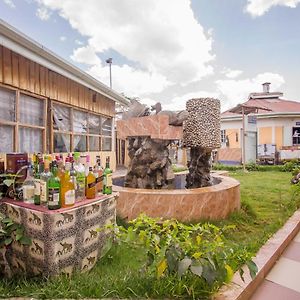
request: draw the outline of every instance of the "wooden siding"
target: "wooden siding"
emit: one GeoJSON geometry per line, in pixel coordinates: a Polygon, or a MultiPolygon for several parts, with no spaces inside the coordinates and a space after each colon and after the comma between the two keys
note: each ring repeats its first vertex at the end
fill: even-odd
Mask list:
{"type": "Polygon", "coordinates": [[[39,95],[71,105],[105,115],[109,116],[113,116],[115,112],[115,102],[108,98],[74,81],[48,69],[2,46],[0,46],[0,83],[14,87],[34,94],[39,95]]]}

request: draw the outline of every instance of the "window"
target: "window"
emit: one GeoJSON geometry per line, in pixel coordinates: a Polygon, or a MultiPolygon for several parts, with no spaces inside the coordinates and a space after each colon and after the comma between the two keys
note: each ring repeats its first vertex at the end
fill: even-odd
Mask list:
{"type": "Polygon", "coordinates": [[[16,96],[16,92],[14,91],[9,90],[1,88],[0,89],[0,108],[1,106],[0,113],[0,120],[15,122],[15,110],[16,96]]]}
{"type": "Polygon", "coordinates": [[[41,99],[24,94],[12,89],[8,89],[0,87],[0,134],[2,142],[0,146],[0,152],[11,152],[16,151],[33,153],[31,152],[42,152],[45,150],[43,146],[44,145],[45,127],[45,116],[46,100],[41,99]]]}
{"type": "Polygon", "coordinates": [[[221,130],[221,143],[226,143],[226,130],[221,130]]]}
{"type": "Polygon", "coordinates": [[[19,114],[18,118],[19,124],[19,135],[18,139],[19,143],[19,151],[31,153],[36,152],[43,152],[43,132],[45,129],[45,101],[40,99],[35,98],[24,94],[20,94],[19,99],[19,114]]]}
{"type": "Polygon", "coordinates": [[[293,127],[292,131],[293,145],[299,145],[300,143],[300,127],[293,127]]]}
{"type": "Polygon", "coordinates": [[[67,134],[56,132],[54,132],[54,152],[58,153],[61,152],[71,152],[71,143],[70,138],[71,136],[67,134]]]}
{"type": "Polygon", "coordinates": [[[0,123],[0,135],[1,139],[0,148],[0,152],[4,152],[5,153],[14,151],[13,145],[14,137],[14,128],[13,126],[5,125],[1,125],[0,123]]]}
{"type": "Polygon", "coordinates": [[[42,141],[43,140],[42,135],[42,131],[39,129],[32,128],[20,127],[19,130],[19,151],[22,152],[34,153],[35,152],[43,152],[43,148],[42,141]]]}
{"type": "Polygon", "coordinates": [[[67,106],[56,103],[53,103],[53,127],[54,133],[53,152],[67,152],[76,151],[80,152],[91,151],[111,151],[112,122],[112,118],[103,117],[96,114],[90,113],[67,106]]]}
{"type": "Polygon", "coordinates": [[[102,118],[102,150],[105,151],[111,151],[112,149],[112,137],[111,139],[112,133],[112,119],[104,118],[102,118]]]}

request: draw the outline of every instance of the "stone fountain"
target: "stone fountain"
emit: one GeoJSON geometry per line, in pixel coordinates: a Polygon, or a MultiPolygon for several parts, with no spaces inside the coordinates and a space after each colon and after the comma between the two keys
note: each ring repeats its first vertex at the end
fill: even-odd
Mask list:
{"type": "Polygon", "coordinates": [[[142,212],[152,217],[173,218],[183,221],[197,221],[201,219],[220,219],[225,218],[232,212],[240,208],[240,197],[239,182],[233,178],[222,176],[211,176],[211,151],[220,147],[220,101],[212,98],[200,98],[187,101],[187,111],[176,113],[160,111],[154,115],[149,115],[149,109],[146,113],[141,108],[138,113],[143,117],[133,117],[117,122],[117,134],[118,138],[127,140],[128,148],[128,155],[131,159],[125,179],[124,184],[113,185],[114,191],[120,192],[117,202],[117,212],[119,216],[128,220],[134,219],[142,212]],[[170,188],[174,178],[171,166],[168,147],[171,140],[181,140],[190,151],[190,160],[188,164],[189,171],[186,175],[186,181],[185,188],[177,189],[170,188]],[[183,126],[179,126],[178,116],[182,119],[183,126]]]}

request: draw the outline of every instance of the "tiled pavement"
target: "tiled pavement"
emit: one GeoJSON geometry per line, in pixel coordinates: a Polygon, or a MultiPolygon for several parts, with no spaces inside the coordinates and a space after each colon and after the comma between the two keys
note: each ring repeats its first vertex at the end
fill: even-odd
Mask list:
{"type": "Polygon", "coordinates": [[[300,231],[291,242],[287,248],[283,253],[280,258],[268,274],[262,283],[252,296],[250,300],[300,300],[300,231]]]}

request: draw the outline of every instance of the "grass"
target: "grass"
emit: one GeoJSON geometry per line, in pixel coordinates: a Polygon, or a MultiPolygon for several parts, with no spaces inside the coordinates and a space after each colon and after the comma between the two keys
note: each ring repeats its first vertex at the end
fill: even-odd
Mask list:
{"type": "MultiPolygon", "coordinates": [[[[90,272],[83,274],[76,274],[70,278],[62,276],[47,279],[37,278],[30,279],[20,278],[15,278],[11,280],[0,279],[0,297],[15,297],[54,298],[102,298],[106,297],[127,298],[182,298],[186,299],[197,298],[207,298],[215,291],[215,287],[210,288],[202,281],[194,277],[184,278],[180,281],[170,277],[160,279],[147,275],[142,267],[145,259],[145,250],[136,248],[128,248],[123,245],[119,246],[114,245],[110,252],[102,259],[97,264],[90,272]],[[198,294],[194,296],[189,288],[192,284],[198,294]]],[[[230,174],[241,182],[241,192],[242,208],[240,212],[233,214],[226,220],[213,223],[220,226],[234,224],[238,227],[226,236],[228,243],[240,247],[244,247],[255,254],[270,236],[278,230],[300,205],[300,197],[296,197],[293,193],[289,182],[291,174],[281,172],[255,172],[245,173],[238,171],[230,174]]]]}

